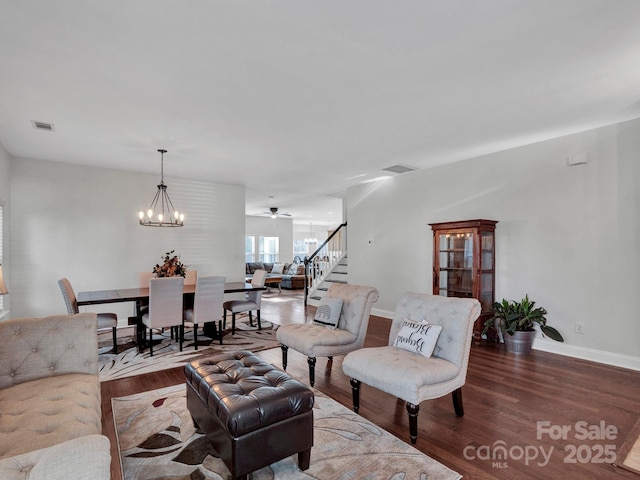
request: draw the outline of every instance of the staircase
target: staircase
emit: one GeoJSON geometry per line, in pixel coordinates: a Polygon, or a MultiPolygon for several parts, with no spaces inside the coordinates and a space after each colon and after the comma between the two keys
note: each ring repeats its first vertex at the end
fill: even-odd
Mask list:
{"type": "Polygon", "coordinates": [[[331,271],[326,274],[312,293],[310,293],[306,304],[317,306],[322,298],[325,294],[332,283],[348,284],[348,268],[347,255],[345,254],[340,261],[337,262],[331,271]]]}
{"type": "Polygon", "coordinates": [[[305,294],[304,299],[305,305],[309,304],[317,306],[329,287],[330,283],[348,283],[348,274],[346,248],[346,222],[338,227],[316,251],[304,259],[305,269],[305,294]]]}

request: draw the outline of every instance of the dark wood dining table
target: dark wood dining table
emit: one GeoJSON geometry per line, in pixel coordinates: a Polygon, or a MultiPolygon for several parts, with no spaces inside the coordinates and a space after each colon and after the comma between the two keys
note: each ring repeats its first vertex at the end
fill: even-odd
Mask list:
{"type": "MultiPolygon", "coordinates": [[[[135,302],[135,316],[129,318],[129,323],[136,325],[136,340],[139,350],[142,345],[141,330],[141,316],[140,312],[141,306],[148,304],[149,294],[149,288],[130,288],[92,291],[80,291],[77,295],[77,302],[78,306],[84,306],[114,303],[135,302]]],[[[248,292],[256,290],[265,290],[267,287],[255,287],[250,283],[240,281],[236,282],[225,282],[225,293],[237,293],[248,292]]],[[[195,285],[184,285],[183,291],[185,302],[191,302],[195,294],[195,285]]],[[[208,326],[206,323],[204,326],[206,332],[208,326]]]]}

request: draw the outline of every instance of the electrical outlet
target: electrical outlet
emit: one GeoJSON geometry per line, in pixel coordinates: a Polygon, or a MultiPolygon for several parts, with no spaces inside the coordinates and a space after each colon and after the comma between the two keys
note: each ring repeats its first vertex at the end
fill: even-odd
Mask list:
{"type": "Polygon", "coordinates": [[[584,323],[582,322],[575,322],[575,332],[579,334],[584,334],[584,323]]]}

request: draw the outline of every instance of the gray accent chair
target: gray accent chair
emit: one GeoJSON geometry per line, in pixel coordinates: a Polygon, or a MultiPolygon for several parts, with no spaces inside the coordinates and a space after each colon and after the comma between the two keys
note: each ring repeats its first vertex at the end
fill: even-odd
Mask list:
{"type": "Polygon", "coordinates": [[[362,348],[366,336],[372,304],[378,300],[379,294],[377,288],[366,286],[333,283],[329,288],[324,297],[331,298],[342,298],[343,304],[337,328],[334,329],[312,323],[300,324],[292,324],[281,326],[276,332],[276,336],[281,345],[283,361],[283,367],[286,371],[288,348],[292,349],[306,355],[309,368],[309,382],[312,387],[315,382],[315,371],[316,357],[327,357],[331,361],[334,356],[343,355],[362,348]]]}
{"type": "Polygon", "coordinates": [[[390,331],[388,346],[361,349],[348,354],[343,361],[343,371],[351,380],[354,411],[358,413],[360,384],[364,383],[392,395],[405,401],[409,417],[410,436],[411,442],[415,444],[417,439],[417,417],[420,403],[425,400],[439,398],[451,392],[456,416],[464,416],[461,387],[465,384],[472,337],[473,326],[481,311],[480,303],[476,300],[407,292],[400,299],[395,311],[390,331]],[[431,358],[393,346],[397,334],[404,319],[408,319],[418,322],[425,320],[434,325],[443,325],[431,358]]]}

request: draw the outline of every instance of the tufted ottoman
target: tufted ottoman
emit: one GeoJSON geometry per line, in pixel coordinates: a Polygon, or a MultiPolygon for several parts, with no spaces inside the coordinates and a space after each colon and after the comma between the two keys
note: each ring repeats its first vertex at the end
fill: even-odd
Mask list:
{"type": "Polygon", "coordinates": [[[224,353],[189,363],[185,367],[188,408],[196,426],[203,431],[217,453],[229,469],[233,479],[245,479],[252,472],[291,455],[297,453],[299,469],[306,470],[309,466],[311,448],[313,444],[313,393],[303,384],[248,351],[237,351],[224,353]]]}

